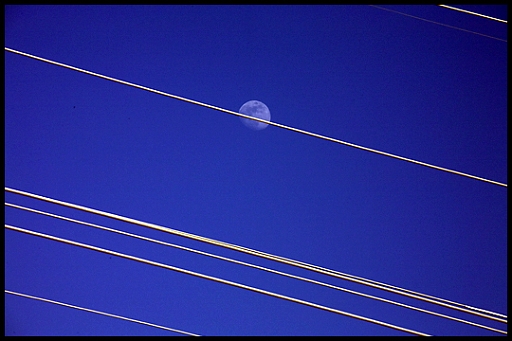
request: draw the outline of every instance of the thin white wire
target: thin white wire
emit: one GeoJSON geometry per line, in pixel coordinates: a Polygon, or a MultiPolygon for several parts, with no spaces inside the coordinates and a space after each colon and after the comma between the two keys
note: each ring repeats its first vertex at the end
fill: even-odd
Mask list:
{"type": "Polygon", "coordinates": [[[23,233],[48,239],[55,241],[96,251],[115,256],[166,269],[186,274],[205,279],[239,288],[255,292],[296,303],[326,311],[353,318],[357,319],[404,332],[420,336],[430,336],[430,335],[410,329],[398,326],[377,320],[343,311],[318,304],[254,287],[239,283],[204,274],[181,268],[145,259],[90,245],[33,231],[11,225],[5,224],[5,228],[23,233]]]}
{"type": "Polygon", "coordinates": [[[507,335],[507,332],[502,330],[451,316],[412,306],[391,300],[372,295],[367,294],[333,285],[323,282],[291,274],[245,262],[209,253],[191,248],[154,239],[99,225],[58,215],[10,203],[5,203],[6,206],[23,210],[83,225],[96,228],[142,240],[179,249],[214,258],[245,266],[287,277],[323,286],[363,297],[399,306],[405,308],[421,312],[459,322],[500,333],[507,335]]]}
{"type": "MultiPolygon", "coordinates": [[[[479,316],[505,323],[508,322],[500,318],[480,312],[484,309],[477,308],[473,309],[465,305],[453,302],[443,299],[444,302],[438,301],[436,297],[421,294],[408,290],[371,280],[367,280],[361,277],[351,275],[283,257],[270,254],[256,250],[201,236],[142,221],[82,206],[61,201],[23,191],[5,187],[6,191],[44,201],[110,218],[176,235],[241,252],[259,257],[276,261],[342,279],[372,287],[416,299],[479,316]]],[[[493,313],[492,315],[505,316],[501,314],[493,313]]]]}
{"type": "Polygon", "coordinates": [[[8,290],[4,289],[5,293],[6,293],[32,299],[54,304],[97,314],[115,318],[145,325],[170,331],[185,335],[192,336],[201,336],[196,334],[180,330],[159,325],[143,321],[122,316],[91,309],[69,304],[36,296],[21,293],[8,290]]]}
{"type": "MultiPolygon", "coordinates": [[[[279,127],[298,132],[308,135],[328,140],[372,152],[392,157],[406,161],[422,165],[436,169],[446,171],[476,179],[496,184],[506,187],[508,186],[505,184],[482,178],[440,167],[427,164],[414,160],[387,153],[356,145],[317,134],[290,127],[248,116],[199,102],[180,97],[137,85],[132,83],[126,82],[105,76],[104,76],[76,68],[63,64],[44,59],[7,48],[4,48],[11,52],[17,53],[54,64],[70,68],[82,72],[121,83],[127,85],[134,86],[149,91],[157,93],[195,104],[200,105],[239,116],[269,124],[279,127]]],[[[439,6],[475,15],[487,18],[506,23],[507,21],[460,9],[444,5],[439,5],[439,6]]],[[[108,316],[117,317],[132,321],[157,327],[173,331],[180,332],[181,331],[144,322],[121,317],[106,313],[98,312],[96,313],[104,314],[108,316]]],[[[88,311],[95,312],[95,311],[69,305],[49,300],[33,297],[27,295],[11,292],[10,293],[32,298],[44,300],[50,302],[88,311]]],[[[405,14],[404,15],[413,17],[422,20],[431,22],[445,26],[477,34],[479,33],[470,31],[447,25],[438,23],[420,18],[405,14]]],[[[467,306],[471,309],[502,316],[504,315],[488,311],[483,309],[467,306]]],[[[468,323],[479,326],[471,322],[458,319],[447,316],[449,318],[461,321],[465,323],[468,323]]],[[[251,266],[259,268],[263,268],[251,264],[245,263],[246,266],[251,266]]],[[[209,254],[210,256],[223,259],[224,257],[209,254]]],[[[194,252],[198,252],[204,254],[208,254],[197,250],[192,249],[194,252]]],[[[103,228],[121,233],[123,231],[112,230],[114,229],[103,228]]],[[[318,282],[307,278],[303,278],[303,280],[318,282]]],[[[178,245],[173,245],[171,246],[189,249],[178,245]]],[[[244,263],[236,260],[224,259],[240,263],[244,263]]],[[[350,290],[337,287],[331,286],[341,290],[350,290]]],[[[267,269],[265,270],[279,273],[278,271],[267,269]]],[[[406,306],[396,302],[391,301],[391,303],[406,306]]],[[[294,277],[300,277],[288,274],[281,274],[294,277]]],[[[83,224],[89,224],[85,222],[74,221],[83,224]]],[[[390,301],[376,297],[373,298],[387,301],[390,301]]],[[[183,333],[190,335],[195,335],[195,334],[184,332],[183,333]]],[[[491,36],[486,37],[502,40],[491,36]]],[[[502,331],[490,328],[492,330],[502,332],[502,331]]],[[[437,314],[437,313],[427,311],[425,312],[437,314]]],[[[62,219],[68,219],[70,218],[60,217],[62,219]]],[[[392,11],[397,13],[404,14],[396,11],[392,11]]],[[[46,213],[38,211],[44,215],[46,213]]],[[[486,329],[490,327],[482,326],[486,329]]],[[[328,284],[319,282],[328,286],[328,284]]],[[[417,309],[419,308],[411,307],[413,309],[417,309]]],[[[134,235],[140,238],[141,236],[134,235]]],[[[378,6],[372,6],[379,8],[378,6]]],[[[12,205],[13,207],[18,205],[12,205]]],[[[424,309],[418,309],[421,311],[424,309]]],[[[487,35],[479,34],[485,36],[487,35]]],[[[167,244],[169,243],[161,242],[167,244]]],[[[400,289],[403,290],[408,290],[404,289],[400,289]]],[[[99,226],[95,226],[100,228],[99,226]]]]}
{"type": "Polygon", "coordinates": [[[507,42],[507,40],[491,36],[477,32],[449,25],[426,19],[412,15],[382,7],[373,5],[369,5],[372,7],[391,12],[402,15],[420,20],[431,23],[450,28],[458,30],[465,32],[474,34],[489,38],[500,41],[507,42]]]}
{"type": "MultiPolygon", "coordinates": [[[[507,315],[502,314],[495,312],[479,308],[456,302],[449,300],[426,294],[395,286],[388,284],[357,276],[343,273],[335,270],[319,267],[319,266],[301,262],[302,261],[295,261],[293,262],[304,264],[302,265],[329,272],[331,276],[339,277],[336,275],[348,276],[352,278],[371,283],[388,288],[397,290],[412,294],[414,296],[408,296],[418,299],[415,295],[446,303],[448,304],[443,306],[453,309],[457,309],[450,306],[452,305],[471,310],[477,311],[486,314],[499,317],[505,319],[505,320],[497,318],[495,320],[500,322],[507,323],[507,315]]],[[[483,317],[485,315],[477,315],[483,317]]],[[[466,310],[460,310],[466,312],[466,310]]],[[[427,300],[427,302],[432,302],[427,300]]],[[[493,319],[490,317],[486,317],[489,318],[493,319]]],[[[379,288],[383,290],[385,289],[379,288]]]]}
{"type": "Polygon", "coordinates": [[[507,187],[507,184],[461,172],[423,162],[374,149],[333,138],[292,127],[280,124],[255,117],[249,116],[236,112],[186,98],[150,88],[114,78],[82,69],[62,63],[40,57],[16,50],[10,48],[4,47],[6,51],[14,53],[41,61],[73,70],[104,79],[133,87],[175,99],[234,115],[264,123],[317,138],[366,151],[385,156],[419,165],[438,170],[497,185],[507,187]]]}
{"type": "Polygon", "coordinates": [[[449,9],[465,13],[493,20],[507,24],[508,24],[506,20],[504,20],[489,16],[474,12],[458,8],[446,5],[440,4],[438,6],[449,9]]]}

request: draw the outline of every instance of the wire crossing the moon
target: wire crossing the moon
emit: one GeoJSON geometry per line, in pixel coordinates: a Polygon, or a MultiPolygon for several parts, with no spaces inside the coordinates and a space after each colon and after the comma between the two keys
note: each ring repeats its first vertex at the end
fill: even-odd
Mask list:
{"type": "Polygon", "coordinates": [[[273,122],[253,116],[247,115],[197,101],[150,88],[93,72],[82,69],[62,63],[54,61],[9,48],[5,47],[6,51],[14,53],[41,61],[73,70],[104,79],[133,87],[182,101],[212,109],[247,119],[254,120],[266,124],[275,126],[284,129],[336,143],[366,151],[385,156],[423,166],[437,170],[450,173],[485,182],[505,187],[507,187],[507,184],[477,176],[423,162],[382,151],[366,147],[334,138],[273,122]]]}
{"type": "MultiPolygon", "coordinates": [[[[255,134],[244,129],[262,130],[270,126],[506,188],[508,182],[503,174],[506,100],[503,72],[506,36],[501,19],[446,5],[434,5],[421,14],[442,14],[432,20],[373,5],[360,7],[366,12],[327,9],[310,28],[315,8],[289,22],[285,14],[253,21],[245,16],[240,23],[218,15],[210,16],[215,29],[203,31],[208,15],[176,25],[169,15],[140,17],[148,25],[125,25],[73,9],[72,16],[45,14],[48,22],[25,20],[6,36],[8,59],[6,82],[6,149],[10,187],[5,187],[5,206],[6,260],[6,335],[29,333],[137,334],[171,332],[185,335],[323,333],[334,335],[437,335],[507,333],[506,268],[506,212],[501,189],[473,182],[355,152],[366,163],[364,171],[336,157],[336,147],[275,130],[255,134]],[[265,100],[279,103],[291,120],[332,125],[332,131],[352,128],[337,136],[372,146],[373,128],[392,133],[388,145],[420,141],[428,156],[414,153],[415,145],[392,147],[373,142],[382,151],[313,132],[314,126],[288,122],[305,130],[271,121],[268,107],[259,110],[252,99],[233,111],[156,89],[179,93],[222,105],[225,96],[265,100]],[[138,92],[129,87],[181,101],[235,116],[242,128],[194,123],[196,110],[138,92]],[[69,34],[40,45],[64,27],[69,27],[69,34]],[[488,35],[441,23],[445,20],[477,29],[488,35]],[[411,115],[388,129],[402,111],[411,115]],[[75,25],[86,17],[88,32],[75,25]],[[417,160],[383,151],[387,150],[415,156],[417,160]],[[273,45],[259,39],[262,33],[271,37],[273,45]],[[47,24],[43,30],[31,30],[39,23],[47,24]],[[383,79],[384,92],[374,86],[383,79]],[[63,69],[96,77],[90,79],[63,69]],[[195,333],[164,326],[180,326],[195,333]],[[97,78],[128,86],[118,87],[97,78]],[[87,323],[91,316],[102,323],[87,323]],[[231,23],[225,35],[223,22],[231,23]],[[340,74],[360,70],[365,74],[340,74]]],[[[503,6],[480,11],[508,19],[503,6]]],[[[221,114],[206,111],[214,121],[221,114]]],[[[46,18],[36,9],[37,20],[46,18]]]]}

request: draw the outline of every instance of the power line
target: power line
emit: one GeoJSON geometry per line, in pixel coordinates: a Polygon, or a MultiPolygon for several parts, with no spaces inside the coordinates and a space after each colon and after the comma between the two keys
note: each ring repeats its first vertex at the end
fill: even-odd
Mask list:
{"type": "Polygon", "coordinates": [[[357,319],[404,332],[420,336],[430,336],[430,335],[410,329],[398,326],[363,316],[354,314],[296,298],[276,293],[262,289],[231,281],[208,275],[177,267],[126,254],[78,242],[41,233],[10,225],[5,224],[5,228],[12,230],[47,239],[100,252],[154,266],[186,274],[243,289],[251,291],[292,302],[345,316],[357,319]]]}
{"type": "MultiPolygon", "coordinates": [[[[483,315],[477,314],[476,315],[492,319],[500,322],[507,323],[507,315],[471,306],[457,302],[422,293],[388,284],[341,272],[294,260],[291,260],[299,264],[299,263],[311,267],[310,271],[317,271],[313,269],[317,269],[329,272],[329,275],[344,279],[346,278],[340,276],[345,276],[368,283],[376,284],[375,289],[387,290],[380,287],[392,289],[387,291],[395,293],[404,292],[400,294],[417,299],[421,299],[418,296],[425,298],[427,302],[441,305],[445,307],[462,311],[468,313],[474,313],[467,310],[470,310],[483,313],[483,315]],[[495,318],[484,315],[487,314],[500,318],[495,318]],[[458,309],[452,306],[463,308],[464,309],[458,309]]],[[[321,273],[325,272],[319,271],[321,273]]]]}
{"type": "MultiPolygon", "coordinates": [[[[204,103],[143,86],[111,77],[89,71],[65,64],[40,57],[16,50],[7,47],[3,47],[6,51],[14,53],[41,61],[73,70],[104,79],[133,87],[175,99],[234,115],[264,123],[295,132],[351,147],[381,155],[408,162],[434,169],[462,176],[486,182],[505,187],[507,187],[507,184],[495,181],[465,173],[434,165],[382,151],[362,146],[348,142],[311,132],[250,116],[204,103]]],[[[381,8],[376,6],[374,7],[381,8]]]]}
{"type": "MultiPolygon", "coordinates": [[[[224,242],[209,238],[196,235],[166,227],[133,219],[102,211],[78,205],[69,203],[22,191],[5,187],[6,191],[71,208],[91,213],[125,222],[153,229],[191,239],[222,247],[263,258],[268,259],[295,266],[308,270],[350,281],[406,296],[418,299],[443,306],[496,320],[503,323],[505,320],[493,317],[488,317],[485,313],[480,313],[483,309],[476,308],[427,295],[375,281],[329,269],[306,263],[244,247],[237,245],[224,242]],[[453,303],[460,307],[452,307],[453,303]],[[443,301],[448,303],[439,302],[443,301]]],[[[502,314],[493,313],[494,315],[503,316],[502,314]]]]}
{"type": "MultiPolygon", "coordinates": [[[[506,320],[484,313],[482,309],[470,307],[459,303],[449,301],[445,299],[440,300],[436,297],[415,292],[375,281],[329,269],[291,259],[236,245],[170,228],[102,211],[75,204],[73,204],[31,193],[5,187],[5,191],[52,203],[86,212],[145,227],[218,246],[244,253],[290,265],[323,274],[357,283],[416,299],[483,317],[497,321],[506,323],[506,320]]],[[[503,315],[495,313],[492,315],[503,315]]]]}
{"type": "Polygon", "coordinates": [[[34,209],[9,203],[5,203],[6,206],[23,210],[63,220],[70,222],[100,229],[119,234],[158,244],[172,247],[191,252],[233,263],[257,269],[283,276],[334,289],[356,295],[409,309],[425,313],[439,317],[471,325],[477,327],[500,333],[507,334],[505,331],[451,316],[416,307],[376,296],[367,294],[333,285],[323,282],[283,272],[257,265],[217,255],[187,247],[162,241],[115,229],[95,224],[58,215],[47,212],[34,209]]]}
{"type": "MultiPolygon", "coordinates": [[[[294,131],[311,136],[321,138],[342,144],[369,151],[383,155],[392,157],[421,165],[422,163],[418,161],[408,159],[398,156],[363,147],[351,144],[347,142],[341,141],[323,136],[316,134],[285,126],[275,123],[269,123],[269,122],[252,117],[250,117],[240,114],[234,112],[230,112],[210,105],[194,101],[183,98],[179,98],[176,96],[174,98],[186,101],[190,103],[201,105],[212,109],[222,111],[227,113],[236,115],[250,119],[270,124],[278,127],[283,128],[294,131]]],[[[448,171],[457,174],[485,181],[507,187],[507,185],[502,183],[494,182],[494,181],[476,177],[471,175],[445,169],[441,167],[434,166],[426,164],[422,164],[425,166],[440,170],[448,171]]],[[[13,292],[8,292],[10,291],[5,290],[6,293],[15,294],[19,294],[19,296],[30,298],[35,298],[33,297],[28,297],[31,295],[26,295],[13,292]]],[[[119,82],[126,85],[132,86],[136,85],[130,83],[117,80],[112,78],[111,80],[119,82]]],[[[62,303],[57,302],[45,299],[40,299],[52,303],[60,304],[62,303]]],[[[147,88],[143,90],[145,90],[153,92],[158,93],[157,90],[149,89],[151,88],[147,88]]],[[[470,307],[473,309],[481,311],[485,311],[486,310],[470,307]]],[[[104,77],[90,73],[88,73],[98,77],[108,79],[104,77]]],[[[169,95],[171,98],[173,95],[162,93],[159,94],[164,95],[169,95]]],[[[222,257],[214,255],[209,255],[215,257],[224,258],[226,257],[222,257]]],[[[177,331],[169,328],[163,327],[162,328],[170,330],[177,331]]],[[[74,307],[67,304],[61,304],[67,306],[74,307]]],[[[109,316],[111,314],[105,313],[105,315],[109,316]]],[[[151,324],[143,322],[141,323],[151,325],[151,324]]],[[[490,312],[493,314],[502,315],[496,313],[490,312]]],[[[18,205],[10,205],[12,207],[14,207],[18,205]]],[[[199,253],[206,254],[200,251],[198,251],[199,253]]],[[[15,52],[13,49],[9,52],[15,52]]],[[[244,263],[247,264],[249,266],[253,264],[244,263]]],[[[144,87],[137,86],[141,89],[144,87]]],[[[133,320],[134,323],[139,321],[133,320]]],[[[85,222],[81,222],[81,223],[89,224],[85,222]]],[[[179,245],[175,245],[175,247],[179,247],[179,245]]],[[[240,261],[233,260],[232,261],[238,262],[240,261]]],[[[80,245],[74,245],[78,246],[85,247],[80,245]]],[[[102,251],[95,249],[97,251],[104,252],[102,251]]],[[[79,71],[78,68],[74,70],[79,71]]],[[[96,311],[91,310],[92,313],[96,311]]],[[[7,202],[6,205],[10,206],[7,202]]],[[[86,308],[82,309],[87,311],[86,308]]],[[[7,47],[6,50],[10,50],[7,47]]],[[[149,241],[149,238],[145,239],[149,241]]],[[[196,335],[194,334],[188,334],[191,335],[196,335]]],[[[444,6],[443,4],[439,6],[444,6]]],[[[499,18],[495,20],[500,20],[499,18]]],[[[443,26],[448,26],[447,24],[443,26]]],[[[19,232],[24,232],[23,230],[19,232]]],[[[121,230],[117,232],[122,232],[121,230]]],[[[127,318],[126,318],[128,320],[132,320],[127,318]]],[[[152,241],[159,242],[154,240],[152,241]]],[[[160,327],[155,325],[153,326],[160,327]]],[[[82,72],[86,70],[82,70],[82,72]]],[[[56,215],[52,215],[56,217],[56,215]]],[[[111,229],[115,231],[117,230],[111,229]]],[[[243,263],[245,262],[241,262],[239,263],[243,263]]],[[[268,269],[272,271],[274,270],[268,269]]],[[[115,317],[115,315],[112,316],[115,317]]],[[[448,7],[450,6],[445,6],[448,7]]],[[[472,31],[467,31],[470,32],[472,31]]],[[[500,40],[502,39],[497,39],[500,40]]],[[[24,53],[19,53],[22,54],[24,53]]],[[[36,211],[38,210],[33,210],[36,211]]],[[[64,218],[66,217],[61,217],[64,218]]],[[[144,238],[146,237],[141,237],[144,238]]],[[[62,240],[57,240],[60,241],[62,240]]],[[[188,248],[183,248],[186,249],[188,248]]],[[[501,332],[503,331],[498,331],[501,332]]]]}
{"type": "Polygon", "coordinates": [[[500,41],[507,42],[507,40],[491,36],[477,32],[453,26],[446,24],[441,23],[431,20],[426,19],[412,15],[382,7],[373,5],[369,5],[372,7],[391,12],[405,16],[420,20],[431,23],[450,28],[458,30],[465,32],[474,34],[493,39],[500,41]]]}
{"type": "Polygon", "coordinates": [[[485,18],[508,24],[506,20],[504,20],[489,16],[474,12],[458,8],[446,5],[440,4],[438,6],[453,10],[469,14],[485,18]]]}
{"type": "Polygon", "coordinates": [[[21,293],[8,290],[5,289],[5,293],[41,301],[63,306],[75,309],[93,313],[106,316],[128,321],[166,330],[189,336],[201,336],[196,334],[180,330],[159,325],[143,321],[122,316],[91,309],[65,303],[36,296],[21,293]]]}

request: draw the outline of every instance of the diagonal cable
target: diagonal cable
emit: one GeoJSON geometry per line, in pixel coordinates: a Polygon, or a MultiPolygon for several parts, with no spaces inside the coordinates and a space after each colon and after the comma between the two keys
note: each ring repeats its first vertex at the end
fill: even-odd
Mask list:
{"type": "Polygon", "coordinates": [[[507,335],[505,331],[469,321],[451,316],[405,304],[376,296],[344,288],[308,278],[287,273],[257,265],[217,255],[187,247],[154,239],[131,233],[103,226],[42,211],[10,203],[5,203],[6,206],[23,210],[59,219],[66,221],[91,227],[131,237],[150,242],[175,248],[210,257],[256,269],[310,283],[334,289],[352,294],[382,302],[421,312],[474,326],[507,335]]]}
{"type": "Polygon", "coordinates": [[[382,7],[373,5],[369,5],[372,7],[383,10],[391,12],[416,19],[431,23],[442,26],[458,30],[465,32],[474,34],[489,38],[500,41],[505,42],[507,42],[507,40],[491,36],[477,32],[465,29],[450,25],[441,23],[431,20],[426,19],[412,15],[382,7]]]}
{"type": "Polygon", "coordinates": [[[419,336],[430,336],[430,335],[410,329],[398,326],[377,320],[343,311],[307,301],[284,295],[258,288],[239,283],[204,274],[181,268],[118,252],[78,242],[41,233],[6,224],[5,228],[12,230],[47,239],[100,252],[154,266],[182,273],[243,289],[251,291],[292,302],[345,316],[357,319],[404,332],[419,336]]]}
{"type": "MultiPolygon", "coordinates": [[[[435,298],[425,297],[426,295],[417,293],[410,290],[406,290],[386,284],[371,280],[367,280],[363,278],[324,268],[314,265],[275,255],[233,244],[228,243],[170,228],[129,218],[114,214],[86,207],[57,200],[15,189],[5,187],[5,191],[52,203],[86,212],[145,227],[218,246],[248,254],[294,266],[319,273],[361,284],[416,299],[461,311],[500,322],[507,323],[503,318],[488,315],[478,308],[473,309],[459,303],[455,304],[440,301],[435,298]]],[[[494,315],[505,316],[495,313],[494,315]]]]}
{"type": "Polygon", "coordinates": [[[462,9],[455,7],[450,6],[441,4],[438,5],[438,6],[449,9],[465,13],[488,19],[489,19],[503,23],[507,24],[509,23],[505,20],[500,19],[490,16],[485,15],[478,13],[462,9]]]}
{"type": "Polygon", "coordinates": [[[348,142],[311,132],[277,123],[250,116],[204,103],[150,88],[89,71],[65,64],[40,57],[6,47],[3,48],[7,51],[41,61],[104,79],[154,93],[193,104],[249,119],[264,123],[295,132],[333,142],[366,151],[385,156],[419,165],[438,170],[497,185],[507,187],[507,184],[484,178],[450,169],[415,160],[386,152],[362,146],[348,142]]]}
{"type": "Polygon", "coordinates": [[[131,318],[126,317],[119,315],[108,313],[96,310],[82,307],[61,302],[40,297],[21,293],[8,290],[5,289],[5,293],[36,300],[63,306],[75,309],[93,313],[123,320],[153,327],[158,328],[165,330],[170,331],[189,336],[201,336],[196,334],[184,331],[155,324],[131,318]]]}

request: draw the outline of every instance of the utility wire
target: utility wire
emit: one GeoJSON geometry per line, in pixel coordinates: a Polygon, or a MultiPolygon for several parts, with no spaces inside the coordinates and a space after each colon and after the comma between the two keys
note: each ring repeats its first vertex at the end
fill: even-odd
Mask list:
{"type": "Polygon", "coordinates": [[[477,32],[449,25],[426,19],[412,15],[382,7],[373,5],[369,5],[372,7],[391,12],[416,19],[431,23],[450,28],[478,35],[496,40],[500,41],[507,42],[507,40],[491,36],[477,32]]]}
{"type": "MultiPolygon", "coordinates": [[[[419,164],[422,164],[428,167],[451,172],[457,174],[467,176],[507,187],[507,185],[455,171],[431,165],[372,149],[355,145],[353,144],[290,127],[230,111],[199,102],[173,95],[165,93],[159,91],[94,73],[63,64],[55,62],[7,48],[4,48],[8,51],[16,53],[82,72],[95,76],[113,81],[170,97],[224,112],[276,126],[308,135],[321,138],[346,145],[365,150],[419,164]]],[[[141,321],[92,310],[32,296],[13,292],[5,290],[5,292],[25,297],[37,299],[74,308],[119,318],[168,330],[189,335],[198,336],[195,334],[184,332],[170,328],[164,327],[141,321]]],[[[151,241],[167,244],[170,246],[176,247],[222,259],[232,261],[237,263],[264,269],[271,272],[280,273],[279,271],[268,269],[251,264],[226,258],[187,248],[136,235],[129,234],[124,232],[96,225],[95,227],[106,229],[115,232],[129,235],[151,241]]],[[[29,210],[36,212],[87,225],[95,225],[84,222],[77,221],[69,218],[59,216],[6,203],[7,206],[15,207],[29,210]]],[[[502,22],[507,23],[507,21],[444,5],[439,6],[472,14],[502,22]]],[[[389,10],[390,11],[413,17],[422,20],[453,28],[457,28],[416,17],[395,11],[389,10]]],[[[472,309],[497,315],[506,316],[474,307],[469,307],[472,309]]],[[[328,285],[330,284],[319,282],[341,290],[350,290],[328,285]]],[[[282,273],[281,274],[301,279],[300,277],[288,274],[282,273]]],[[[501,332],[502,331],[484,326],[482,327],[501,332]]],[[[461,30],[477,34],[476,32],[460,29],[461,30]]],[[[462,320],[462,322],[468,322],[474,325],[478,325],[471,322],[462,320]]],[[[304,280],[315,282],[317,281],[301,278],[304,280]]],[[[399,303],[391,301],[391,303],[402,305],[399,303]]],[[[386,301],[390,300],[382,299],[377,297],[375,298],[386,301]]],[[[377,6],[373,6],[381,9],[388,10],[377,6]]],[[[497,38],[486,36],[494,39],[503,40],[497,38]]],[[[448,317],[456,320],[460,320],[449,316],[448,317]]],[[[414,309],[424,310],[418,308],[412,307],[414,309]]],[[[427,311],[427,312],[437,314],[437,313],[427,311]]]]}
{"type": "Polygon", "coordinates": [[[474,12],[458,8],[446,5],[440,4],[438,6],[449,9],[465,13],[493,20],[507,24],[509,23],[505,20],[500,19],[489,16],[474,12]]]}
{"type": "Polygon", "coordinates": [[[416,307],[376,296],[363,293],[307,278],[287,273],[261,266],[217,255],[187,247],[158,240],[99,225],[58,215],[10,203],[5,203],[6,206],[23,210],[55,218],[74,223],[96,228],[107,231],[158,244],[167,246],[210,257],[237,264],[257,269],[279,275],[334,289],[363,297],[399,306],[405,308],[456,321],[507,335],[505,331],[451,316],[416,307]]]}
{"type": "MultiPolygon", "coordinates": [[[[367,280],[363,278],[328,269],[302,262],[283,257],[270,254],[256,250],[232,244],[170,228],[129,218],[114,214],[94,209],[49,198],[23,191],[5,187],[5,191],[25,196],[94,214],[137,225],[195,240],[237,251],[244,253],[294,266],[319,273],[361,284],[405,296],[472,314],[505,323],[508,323],[501,318],[482,313],[483,309],[473,308],[459,303],[455,304],[447,300],[440,301],[435,298],[425,297],[426,295],[417,293],[410,290],[406,290],[386,284],[371,280],[367,280]]],[[[501,315],[495,313],[492,315],[501,315]]]]}
{"type": "Polygon", "coordinates": [[[184,331],[155,324],[143,321],[122,316],[113,314],[91,309],[69,304],[36,296],[21,293],[8,290],[5,289],[5,293],[41,301],[63,306],[75,309],[89,312],[119,319],[137,323],[144,325],[162,329],[169,331],[175,332],[181,334],[191,336],[201,336],[199,335],[184,331]]]}
{"type": "Polygon", "coordinates": [[[114,78],[82,69],[62,63],[54,61],[19,51],[4,46],[6,51],[14,53],[41,61],[73,70],[104,79],[133,87],[182,101],[212,109],[233,115],[257,121],[295,132],[333,142],[347,146],[400,160],[405,161],[430,168],[450,173],[470,178],[486,182],[505,187],[507,187],[507,184],[495,181],[465,173],[419,161],[378,150],[362,146],[348,142],[311,132],[269,121],[260,118],[249,116],[236,112],[186,98],[150,88],[114,78]]]}
{"type": "MultiPolygon", "coordinates": [[[[507,315],[502,314],[495,312],[479,308],[456,302],[449,300],[426,294],[395,286],[388,284],[357,276],[340,272],[335,270],[325,268],[315,265],[302,262],[301,261],[291,260],[292,261],[305,266],[303,267],[311,267],[310,271],[317,271],[313,269],[318,269],[318,272],[327,271],[332,276],[345,279],[345,278],[339,276],[347,276],[351,278],[370,283],[377,284],[376,288],[383,289],[378,286],[381,286],[392,289],[391,292],[397,292],[393,290],[401,291],[407,293],[409,293],[413,296],[408,296],[418,299],[418,298],[414,296],[420,296],[425,298],[430,299],[425,301],[433,303],[430,300],[436,300],[437,301],[447,303],[447,305],[440,304],[452,309],[457,309],[449,305],[454,305],[466,309],[468,309],[499,317],[504,319],[494,319],[500,322],[507,323],[507,315]]],[[[279,256],[274,256],[285,260],[287,259],[279,256]]],[[[468,312],[464,310],[460,311],[468,312]]],[[[483,315],[478,315],[483,317],[483,315]]]]}
{"type": "Polygon", "coordinates": [[[51,240],[96,251],[115,256],[158,267],[186,274],[224,284],[255,292],[269,296],[285,300],[326,311],[353,318],[372,323],[382,326],[419,336],[430,336],[430,335],[410,329],[398,326],[377,320],[343,311],[318,304],[254,287],[239,283],[204,274],[181,268],[145,259],[90,245],[29,230],[6,224],[4,226],[8,229],[51,240]]]}

